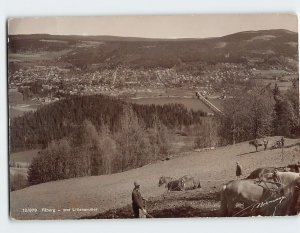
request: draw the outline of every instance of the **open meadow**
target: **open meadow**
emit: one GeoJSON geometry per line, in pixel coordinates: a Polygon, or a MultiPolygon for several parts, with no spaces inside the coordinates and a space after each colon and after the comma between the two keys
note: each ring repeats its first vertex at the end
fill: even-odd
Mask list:
{"type": "MultiPolygon", "coordinates": [[[[131,217],[131,210],[129,205],[131,201],[131,193],[134,181],[138,181],[141,185],[141,191],[144,197],[149,198],[148,212],[154,216],[168,217],[209,216],[217,216],[220,202],[218,194],[223,184],[235,178],[235,162],[239,161],[243,168],[243,177],[247,177],[255,168],[270,166],[283,166],[297,162],[300,158],[299,139],[287,139],[284,151],[284,159],[281,161],[281,149],[271,149],[264,151],[260,148],[260,152],[255,152],[255,148],[249,146],[248,142],[219,148],[210,151],[196,152],[192,151],[166,161],[160,161],[143,167],[120,173],[55,181],[32,186],[18,191],[11,192],[11,217],[17,219],[72,219],[84,217],[100,218],[115,217],[131,217]],[[187,175],[192,175],[200,178],[202,188],[197,190],[167,193],[166,187],[158,187],[158,180],[161,175],[176,177],[187,175]],[[183,213],[179,210],[188,210],[183,213]]],[[[269,144],[273,145],[277,137],[269,138],[269,144]]]]}

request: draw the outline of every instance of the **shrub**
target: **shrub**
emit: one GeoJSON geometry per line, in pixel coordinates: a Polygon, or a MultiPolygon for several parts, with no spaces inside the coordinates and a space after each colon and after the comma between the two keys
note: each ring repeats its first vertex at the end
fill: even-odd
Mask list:
{"type": "Polygon", "coordinates": [[[195,144],[195,148],[215,147],[216,146],[219,144],[218,134],[218,130],[219,126],[218,126],[217,122],[210,118],[206,118],[208,119],[203,119],[203,120],[201,124],[196,126],[196,137],[194,142],[195,144]]]}

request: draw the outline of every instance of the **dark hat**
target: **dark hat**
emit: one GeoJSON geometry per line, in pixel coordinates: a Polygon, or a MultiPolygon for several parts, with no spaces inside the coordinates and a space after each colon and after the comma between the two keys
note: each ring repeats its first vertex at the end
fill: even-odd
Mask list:
{"type": "Polygon", "coordinates": [[[134,184],[135,187],[140,187],[140,184],[139,186],[138,182],[135,181],[134,184]]]}

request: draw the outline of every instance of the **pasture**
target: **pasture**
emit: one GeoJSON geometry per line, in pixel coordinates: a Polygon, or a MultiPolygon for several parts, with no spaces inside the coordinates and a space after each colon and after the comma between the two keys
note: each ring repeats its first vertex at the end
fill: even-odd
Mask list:
{"type": "Polygon", "coordinates": [[[22,94],[15,89],[14,90],[13,88],[8,90],[9,110],[9,114],[10,118],[12,118],[23,115],[25,113],[31,111],[35,111],[40,105],[41,104],[37,102],[39,101],[34,101],[30,100],[24,101],[23,98],[22,94]]]}
{"type": "Polygon", "coordinates": [[[48,62],[58,58],[66,54],[72,50],[66,49],[64,49],[60,51],[45,51],[33,52],[13,53],[9,53],[8,56],[8,62],[13,62],[34,64],[36,65],[37,62],[44,61],[48,61],[48,62]]]}
{"type": "Polygon", "coordinates": [[[289,75],[289,72],[282,70],[275,70],[269,69],[271,70],[253,70],[252,72],[256,75],[260,75],[265,79],[274,79],[276,77],[281,77],[289,75]]]}
{"type": "Polygon", "coordinates": [[[285,91],[289,88],[292,87],[292,79],[298,79],[298,75],[293,73],[288,72],[283,70],[254,70],[256,71],[251,71],[256,75],[256,79],[259,80],[261,80],[265,85],[269,85],[267,84],[271,83],[271,88],[274,88],[276,82],[280,90],[285,91]]]}
{"type": "MultiPolygon", "coordinates": [[[[137,92],[134,98],[124,98],[124,101],[131,103],[150,105],[150,104],[161,105],[174,103],[183,104],[187,109],[197,111],[201,111],[209,113],[213,113],[213,111],[206,105],[196,97],[196,90],[179,88],[168,88],[166,89],[148,89],[148,92],[137,92]]],[[[219,99],[218,96],[211,96],[207,99],[218,108],[222,110],[222,105],[224,100],[219,99]]]]}
{"type": "MultiPolygon", "coordinates": [[[[36,150],[31,150],[13,153],[10,154],[9,158],[9,162],[10,166],[9,171],[11,176],[20,175],[26,178],[27,180],[27,176],[28,168],[29,167],[31,163],[33,158],[37,156],[39,150],[35,149],[36,150]]],[[[11,178],[10,183],[12,185],[13,180],[11,178]]]]}
{"type": "MultiPolygon", "coordinates": [[[[243,178],[259,167],[270,166],[283,166],[300,161],[300,139],[286,139],[286,147],[284,151],[284,159],[281,161],[281,149],[268,150],[264,151],[260,148],[259,152],[255,152],[255,148],[249,146],[248,142],[218,148],[215,150],[198,152],[192,151],[166,161],[161,161],[142,167],[117,174],[77,178],[50,182],[32,186],[21,190],[15,191],[10,193],[11,207],[11,216],[16,219],[73,219],[86,217],[91,218],[99,218],[113,217],[131,217],[130,203],[134,180],[141,184],[141,194],[150,200],[147,205],[148,212],[155,217],[217,216],[220,203],[218,194],[223,184],[235,178],[235,162],[239,161],[243,169],[243,178]],[[202,188],[194,190],[167,193],[166,188],[158,186],[158,178],[163,175],[177,178],[186,175],[191,175],[200,179],[202,188]],[[36,212],[23,212],[23,208],[36,208],[36,212]],[[43,211],[42,208],[54,209],[56,213],[43,211]],[[69,208],[71,211],[62,211],[69,208]]],[[[279,137],[269,138],[269,146],[273,144],[279,137]]]]}
{"type": "Polygon", "coordinates": [[[33,149],[35,150],[30,150],[19,152],[11,153],[9,157],[9,161],[12,162],[29,163],[31,163],[32,159],[37,156],[39,150],[37,149],[33,149]]]}
{"type": "Polygon", "coordinates": [[[15,175],[19,174],[25,177],[27,177],[27,174],[28,168],[23,168],[11,167],[10,170],[10,175],[15,175]]]}

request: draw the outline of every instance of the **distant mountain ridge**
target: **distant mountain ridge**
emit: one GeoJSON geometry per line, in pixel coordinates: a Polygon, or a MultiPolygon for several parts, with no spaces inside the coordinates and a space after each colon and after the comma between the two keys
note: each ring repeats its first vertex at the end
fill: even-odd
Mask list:
{"type": "Polygon", "coordinates": [[[268,30],[240,32],[220,37],[206,38],[156,39],[147,38],[104,36],[55,35],[38,34],[32,35],[9,35],[8,53],[21,53],[28,52],[32,53],[40,51],[51,51],[72,50],[59,58],[60,62],[64,62],[76,67],[81,68],[89,69],[92,64],[94,66],[98,64],[98,69],[107,68],[114,68],[119,65],[129,66],[134,68],[159,67],[170,68],[181,64],[211,62],[242,63],[246,63],[254,59],[260,59],[267,60],[273,57],[277,58],[284,57],[291,59],[298,60],[298,33],[281,29],[276,30],[268,30]]]}
{"type": "Polygon", "coordinates": [[[67,35],[44,34],[20,34],[8,35],[9,38],[15,38],[38,39],[59,39],[63,40],[75,38],[77,39],[92,40],[116,41],[162,41],[170,41],[193,40],[197,40],[212,39],[236,36],[246,34],[259,34],[268,33],[275,34],[279,35],[284,33],[296,35],[299,33],[291,31],[284,29],[272,29],[270,30],[257,30],[243,31],[222,36],[211,37],[203,38],[158,38],[136,37],[130,37],[106,35],[71,35],[73,34],[67,35]]]}

